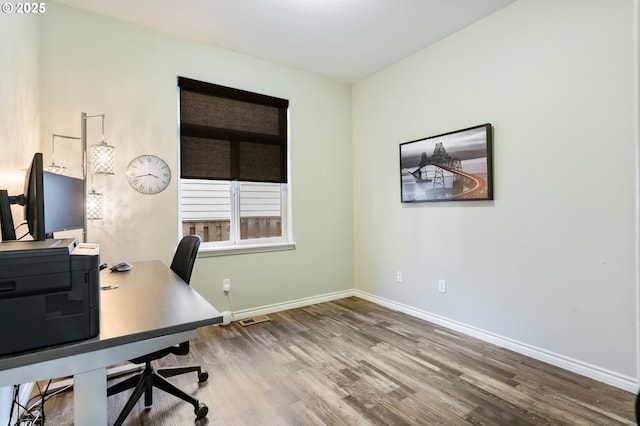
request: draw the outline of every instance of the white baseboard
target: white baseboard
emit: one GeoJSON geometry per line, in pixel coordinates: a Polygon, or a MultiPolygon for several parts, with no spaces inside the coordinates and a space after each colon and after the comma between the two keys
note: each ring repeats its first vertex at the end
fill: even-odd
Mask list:
{"type": "Polygon", "coordinates": [[[354,296],[441,326],[479,339],[513,351],[529,357],[613,386],[634,393],[638,392],[639,383],[636,378],[624,375],[556,353],[521,342],[434,314],[403,304],[358,290],[347,290],[337,292],[244,310],[233,312],[234,321],[307,306],[315,304],[354,296]]]}
{"type": "Polygon", "coordinates": [[[280,303],[249,309],[236,311],[233,312],[233,320],[240,320],[257,316],[308,306],[315,304],[331,301],[354,296],[354,290],[347,290],[316,296],[280,303]]]}
{"type": "Polygon", "coordinates": [[[638,392],[638,380],[633,377],[624,375],[590,364],[521,342],[437,315],[424,311],[390,300],[383,298],[358,290],[354,290],[355,296],[386,307],[442,326],[516,352],[529,357],[613,386],[634,393],[638,392]]]}

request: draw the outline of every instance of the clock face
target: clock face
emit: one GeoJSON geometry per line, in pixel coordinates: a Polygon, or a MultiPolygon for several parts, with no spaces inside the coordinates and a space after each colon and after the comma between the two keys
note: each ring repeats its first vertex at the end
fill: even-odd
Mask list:
{"type": "Polygon", "coordinates": [[[154,155],[140,155],[132,160],[127,167],[127,179],[132,188],[141,193],[150,195],[159,193],[168,187],[171,179],[171,172],[169,167],[165,161],[154,155]]]}

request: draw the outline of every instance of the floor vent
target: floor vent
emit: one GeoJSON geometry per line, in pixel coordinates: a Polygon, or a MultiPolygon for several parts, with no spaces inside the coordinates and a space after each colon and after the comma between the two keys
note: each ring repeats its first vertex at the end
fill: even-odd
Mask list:
{"type": "Polygon", "coordinates": [[[263,316],[259,316],[251,318],[240,320],[239,322],[243,327],[269,321],[271,320],[265,315],[261,315],[263,316]]]}

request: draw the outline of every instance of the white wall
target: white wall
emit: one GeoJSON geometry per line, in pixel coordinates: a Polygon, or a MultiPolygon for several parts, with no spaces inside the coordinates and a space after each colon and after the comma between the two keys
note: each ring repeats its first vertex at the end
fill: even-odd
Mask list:
{"type": "Polygon", "coordinates": [[[635,182],[636,159],[633,9],[633,0],[521,0],[454,35],[356,84],[353,90],[354,193],[354,274],[356,288],[366,294],[509,339],[538,350],[633,382],[636,372],[636,248],[635,208],[638,197],[635,182]],[[487,122],[494,124],[495,202],[400,204],[398,144],[487,122]],[[447,279],[447,294],[437,293],[437,279],[447,279]],[[404,284],[395,284],[395,270],[404,271],[404,284]]]}
{"type": "MultiPolygon", "coordinates": [[[[10,195],[22,194],[25,171],[30,163],[33,153],[39,145],[38,103],[39,99],[38,84],[38,16],[4,14],[0,14],[0,65],[3,71],[0,80],[0,135],[0,189],[7,189],[10,195]]],[[[22,208],[15,206],[13,210],[17,226],[23,218],[22,208]]],[[[26,228],[22,228],[18,231],[19,235],[26,228]]]]}
{"type": "MultiPolygon", "coordinates": [[[[41,24],[41,127],[45,153],[49,152],[50,133],[80,134],[80,113],[106,114],[106,141],[116,147],[117,173],[114,177],[97,176],[93,186],[107,197],[104,221],[89,223],[89,241],[100,243],[102,259],[110,263],[124,259],[132,261],[159,258],[169,263],[178,239],[178,159],[176,77],[182,76],[290,99],[291,173],[294,236],[297,244],[295,251],[201,258],[196,263],[192,285],[221,310],[230,309],[222,294],[222,278],[231,278],[234,309],[239,310],[304,298],[352,288],[352,252],[350,87],[292,69],[202,44],[179,39],[125,23],[57,4],[48,4],[46,17],[41,24]],[[156,154],[167,161],[173,173],[170,187],[159,195],[139,195],[126,182],[125,169],[129,161],[139,154],[156,154]]],[[[89,120],[89,143],[99,142],[100,120],[89,120]]],[[[67,164],[73,163],[76,157],[70,152],[67,164]]]]}
{"type": "MultiPolygon", "coordinates": [[[[0,189],[7,189],[10,195],[22,194],[25,171],[29,164],[33,153],[39,144],[38,133],[38,18],[33,16],[4,14],[0,14],[0,68],[2,72],[0,80],[0,150],[0,189]]],[[[13,387],[1,387],[0,392],[0,424],[9,424],[9,414],[13,397],[13,387]]],[[[16,226],[22,221],[22,209],[15,205],[13,209],[16,226]]],[[[17,233],[22,234],[23,227],[17,233]]]]}

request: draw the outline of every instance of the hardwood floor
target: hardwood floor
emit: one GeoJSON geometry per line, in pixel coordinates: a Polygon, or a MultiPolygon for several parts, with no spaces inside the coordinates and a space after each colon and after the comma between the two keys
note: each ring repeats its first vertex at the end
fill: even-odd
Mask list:
{"type": "MultiPolygon", "coordinates": [[[[395,311],[355,298],[349,298],[269,315],[271,321],[245,327],[235,323],[227,327],[209,327],[201,329],[188,357],[166,358],[165,365],[202,364],[210,374],[208,382],[198,386],[195,374],[172,378],[174,382],[207,404],[210,410],[208,418],[195,424],[206,425],[575,425],[634,425],[634,395],[395,311]]],[[[193,407],[157,390],[152,408],[145,410],[141,401],[128,419],[127,425],[194,425],[193,407]]],[[[72,392],[52,398],[46,405],[47,425],[72,425],[72,392]]],[[[113,421],[126,399],[127,393],[109,398],[109,422],[113,421]]]]}

